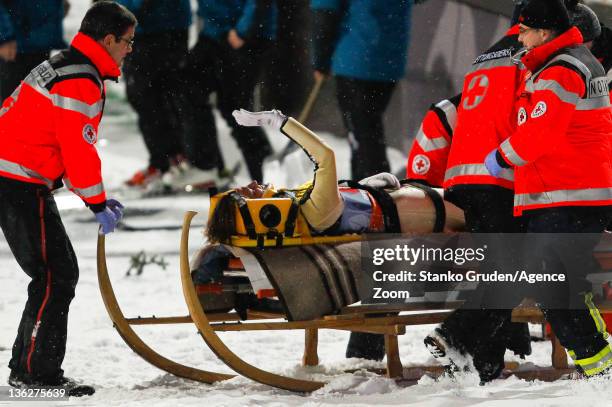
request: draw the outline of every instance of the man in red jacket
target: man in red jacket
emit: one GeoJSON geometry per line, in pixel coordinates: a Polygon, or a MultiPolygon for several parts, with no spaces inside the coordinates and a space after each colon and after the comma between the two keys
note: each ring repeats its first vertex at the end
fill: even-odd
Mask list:
{"type": "MultiPolygon", "coordinates": [[[[425,122],[423,128],[426,137],[418,138],[412,150],[422,148],[421,159],[434,158],[426,175],[442,173],[446,199],[464,209],[467,231],[478,234],[474,238],[482,239],[481,233],[492,234],[488,239],[495,239],[498,233],[519,232],[519,225],[512,216],[513,174],[507,170],[495,177],[489,174],[482,162],[488,152],[511,134],[514,127],[515,100],[524,72],[520,65],[513,60],[512,56],[520,47],[518,40],[518,25],[514,25],[502,39],[476,58],[464,80],[461,96],[457,108],[452,143],[445,143],[445,139],[425,133],[425,122]],[[433,168],[432,163],[439,167],[445,155],[447,160],[443,168],[433,168]]],[[[427,336],[424,341],[431,353],[446,367],[462,370],[471,358],[483,382],[487,382],[497,377],[503,368],[506,348],[510,348],[522,355],[531,353],[527,325],[511,323],[511,309],[497,310],[480,309],[479,294],[448,317],[442,325],[427,336]],[[493,326],[498,334],[493,336],[493,326]]],[[[411,164],[417,177],[420,163],[418,159],[411,164]]],[[[489,256],[492,261],[497,261],[504,253],[489,256]]],[[[478,293],[488,292],[481,283],[478,293]]]]}
{"type": "Polygon", "coordinates": [[[414,181],[418,181],[432,187],[442,188],[448,157],[457,120],[457,109],[461,99],[461,93],[451,98],[443,100],[430,106],[422,122],[409,153],[406,170],[406,178],[414,181]]]}
{"type": "Polygon", "coordinates": [[[102,116],[105,98],[104,79],[118,80],[120,64],[132,48],[136,19],[127,9],[113,2],[103,1],[95,4],[87,12],[80,29],[68,49],[37,66],[5,102],[0,111],[0,225],[17,262],[31,279],[28,289],[28,298],[19,327],[9,366],[11,370],[9,384],[16,387],[62,386],[72,396],[88,395],[94,392],[93,387],[79,384],[65,377],[61,368],[66,346],[68,308],[74,295],[79,272],[76,257],[63,225],[51,191],[61,186],[63,181],[93,212],[104,234],[112,232],[122,215],[122,206],[116,200],[107,200],[101,176],[101,163],[95,148],[99,123],[102,116]]]}
{"type": "Polygon", "coordinates": [[[612,211],[612,117],[606,73],[602,66],[583,44],[583,36],[576,27],[570,27],[568,13],[560,0],[531,0],[520,15],[520,39],[529,51],[521,60],[531,73],[519,103],[518,130],[485,158],[485,165],[493,177],[505,168],[515,168],[514,214],[524,218],[529,233],[527,271],[534,273],[563,273],[569,284],[558,287],[538,285],[521,293],[534,296],[563,346],[567,348],[579,371],[586,376],[597,375],[612,368],[612,349],[606,339],[608,335],[605,325],[592,300],[591,285],[586,279],[587,274],[598,270],[592,252],[608,222],[612,211]],[[552,238],[541,233],[582,234],[574,238],[560,235],[552,238]]]}

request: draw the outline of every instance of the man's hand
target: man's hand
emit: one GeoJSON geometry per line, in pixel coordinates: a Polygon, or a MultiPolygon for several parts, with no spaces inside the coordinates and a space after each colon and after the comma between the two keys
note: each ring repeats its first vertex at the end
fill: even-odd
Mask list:
{"type": "Polygon", "coordinates": [[[489,173],[495,177],[498,177],[504,168],[498,163],[496,155],[497,151],[497,149],[495,149],[492,151],[486,156],[485,161],[485,166],[489,172],[489,173]]]}
{"type": "Polygon", "coordinates": [[[233,29],[229,31],[228,35],[227,40],[231,47],[236,50],[241,48],[244,45],[245,41],[240,37],[236,31],[236,30],[233,29]]]}
{"type": "Polygon", "coordinates": [[[115,199],[110,198],[112,199],[108,199],[106,204],[109,209],[114,213],[117,218],[117,222],[121,221],[123,217],[123,210],[122,210],[124,207],[120,202],[115,199]]]}
{"type": "Polygon", "coordinates": [[[375,188],[395,189],[394,190],[401,188],[400,182],[395,175],[385,172],[383,172],[363,179],[359,181],[359,184],[375,188]]]}
{"type": "Polygon", "coordinates": [[[99,233],[105,235],[114,231],[117,225],[123,216],[123,205],[114,199],[110,199],[106,201],[106,206],[103,211],[95,213],[96,220],[97,220],[101,228],[99,233]]]}
{"type": "Polygon", "coordinates": [[[11,62],[15,60],[17,52],[17,44],[15,40],[14,40],[3,43],[0,47],[0,59],[1,59],[7,62],[11,62]]]}
{"type": "Polygon", "coordinates": [[[238,110],[234,110],[232,114],[236,121],[239,125],[248,127],[263,126],[272,128],[278,130],[280,130],[287,118],[283,113],[277,110],[257,112],[252,112],[242,109],[238,110]]]}

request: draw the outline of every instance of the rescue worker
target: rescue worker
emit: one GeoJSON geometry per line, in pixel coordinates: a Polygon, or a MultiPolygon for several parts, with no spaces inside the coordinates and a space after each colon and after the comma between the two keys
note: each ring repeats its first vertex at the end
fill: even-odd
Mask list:
{"type": "Polygon", "coordinates": [[[138,125],[149,155],[149,162],[147,168],[137,171],[125,184],[129,186],[145,188],[149,192],[163,192],[165,185],[162,178],[173,166],[177,167],[184,153],[182,145],[182,128],[177,97],[181,81],[181,70],[185,66],[188,49],[188,30],[191,23],[191,9],[189,0],[168,1],[118,0],[118,2],[136,15],[139,21],[136,33],[138,37],[138,46],[126,59],[123,70],[126,87],[127,99],[138,115],[138,125]]]}
{"type": "Polygon", "coordinates": [[[68,12],[69,4],[66,0],[48,0],[44,2],[20,0],[22,1],[6,1],[0,2],[0,104],[4,101],[16,88],[24,77],[36,66],[48,58],[51,49],[62,49],[66,47],[63,36],[62,20],[68,12]]]}
{"type": "MultiPolygon", "coordinates": [[[[512,54],[520,48],[517,25],[513,25],[503,38],[475,59],[471,69],[465,77],[460,101],[457,110],[457,118],[444,175],[445,198],[464,210],[468,232],[476,233],[511,233],[521,231],[512,214],[513,190],[513,174],[508,170],[495,177],[489,175],[481,162],[493,145],[497,145],[511,134],[514,127],[514,107],[516,94],[521,82],[523,71],[512,59],[512,54]]],[[[498,377],[504,366],[504,356],[507,346],[523,356],[531,351],[527,325],[511,323],[511,309],[501,310],[486,310],[478,302],[487,288],[482,282],[473,298],[445,320],[442,325],[425,338],[425,345],[444,366],[462,370],[471,358],[483,383],[498,377]],[[483,322],[491,312],[501,314],[500,319],[494,320],[502,326],[496,337],[489,335],[492,329],[483,322]]],[[[487,264],[482,269],[493,269],[493,264],[487,264]]],[[[489,259],[497,257],[491,254],[489,259]]]]}
{"type": "Polygon", "coordinates": [[[430,186],[440,188],[442,187],[453,135],[457,120],[457,108],[461,99],[461,93],[451,98],[443,100],[431,106],[423,119],[408,155],[406,170],[406,178],[413,181],[418,181],[430,186]]]}
{"type": "Polygon", "coordinates": [[[15,387],[59,386],[66,389],[66,395],[77,396],[93,394],[94,388],[65,377],[61,366],[65,354],[69,305],[74,295],[79,273],[76,257],[51,192],[62,186],[62,180],[70,190],[80,197],[94,214],[104,234],[112,232],[122,216],[122,205],[114,199],[107,199],[101,176],[101,163],[95,148],[105,100],[104,79],[117,80],[123,60],[131,50],[137,21],[133,14],[123,7],[111,1],[100,1],[88,10],[70,47],[34,68],[2,106],[0,114],[0,226],[11,250],[20,266],[31,279],[28,289],[28,297],[12,350],[9,384],[15,387]]]}
{"type": "Polygon", "coordinates": [[[564,272],[569,283],[558,287],[536,285],[532,290],[521,291],[534,296],[562,345],[566,347],[580,372],[587,377],[603,373],[612,367],[612,349],[608,343],[605,324],[592,301],[591,286],[585,276],[599,268],[593,257],[592,250],[609,221],[612,208],[612,145],[610,141],[612,121],[607,78],[603,67],[582,43],[584,37],[576,27],[571,27],[568,12],[560,0],[531,0],[521,12],[519,39],[529,51],[521,60],[531,73],[519,102],[518,129],[505,141],[486,156],[485,165],[493,176],[508,168],[515,170],[514,214],[524,219],[529,236],[528,268],[534,272],[564,272]],[[539,233],[582,233],[579,238],[550,237],[539,233]]]}
{"type": "Polygon", "coordinates": [[[231,129],[231,133],[242,153],[251,178],[261,182],[263,177],[263,159],[273,151],[264,133],[258,128],[245,128],[236,124],[231,112],[238,106],[252,108],[254,100],[254,91],[262,65],[276,37],[276,26],[277,10],[274,2],[270,0],[198,0],[198,15],[204,20],[197,43],[189,52],[184,78],[181,108],[184,114],[184,140],[185,152],[192,165],[200,169],[200,177],[218,183],[223,179],[225,166],[218,142],[218,135],[209,98],[211,93],[217,93],[217,106],[222,116],[231,129]]]}
{"type": "MultiPolygon", "coordinates": [[[[462,309],[454,314],[437,330],[426,341],[433,354],[444,364],[454,364],[451,359],[467,361],[464,354],[469,347],[465,344],[477,344],[472,348],[476,353],[473,361],[479,371],[482,381],[486,382],[496,378],[503,368],[504,346],[519,354],[528,354],[530,350],[528,330],[519,324],[510,323],[510,311],[496,310],[476,312],[466,312],[462,309]],[[491,337],[492,330],[497,330],[501,324],[498,334],[491,337]],[[483,360],[482,355],[490,354],[483,360]]],[[[512,203],[512,197],[509,192],[496,192],[494,187],[480,186],[481,190],[466,211],[466,223],[471,231],[495,232],[495,227],[501,227],[501,231],[512,230],[514,221],[508,213],[512,203]],[[501,214],[495,205],[487,205],[487,203],[498,203],[498,207],[507,209],[501,214]]],[[[573,3],[573,19],[585,36],[585,41],[590,42],[600,34],[598,17],[587,7],[573,3]]],[[[484,308],[501,308],[491,304],[491,296],[499,296],[499,290],[491,286],[484,286],[480,292],[489,294],[481,299],[484,308]]],[[[469,191],[474,188],[479,189],[478,185],[466,183],[459,192],[469,198],[469,191]]],[[[518,19],[523,4],[518,3],[514,15],[518,19]]],[[[465,113],[460,110],[459,121],[465,113]]],[[[450,199],[453,199],[453,193],[448,190],[450,199]]],[[[479,139],[475,138],[472,143],[477,144],[479,139]]],[[[512,301],[505,301],[506,306],[512,301]]],[[[520,223],[514,227],[521,227],[520,223]]],[[[516,88],[511,90],[516,93],[516,88]]]]}

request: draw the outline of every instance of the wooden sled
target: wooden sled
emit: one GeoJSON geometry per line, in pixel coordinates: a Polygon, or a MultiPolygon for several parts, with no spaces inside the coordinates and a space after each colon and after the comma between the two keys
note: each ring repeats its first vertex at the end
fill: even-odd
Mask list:
{"type": "MultiPolygon", "coordinates": [[[[128,345],[138,354],[151,364],[174,375],[206,383],[211,383],[232,378],[232,375],[204,371],[176,363],[161,356],[144,343],[132,329],[130,325],[147,325],[185,323],[194,323],[205,342],[220,360],[237,373],[258,382],[282,389],[298,392],[311,392],[324,386],[325,382],[287,377],[260,369],[246,362],[229,349],[219,337],[216,332],[271,330],[304,330],[305,344],[302,362],[306,366],[316,366],[319,361],[317,350],[319,329],[332,329],[381,334],[385,336],[386,368],[384,374],[401,382],[414,385],[424,374],[435,377],[443,373],[441,366],[424,366],[404,368],[399,356],[398,336],[406,333],[406,326],[441,323],[450,313],[448,304],[425,303],[393,305],[365,305],[345,307],[339,314],[326,316],[315,320],[287,322],[284,313],[261,312],[249,310],[245,322],[234,312],[214,313],[204,311],[191,276],[188,248],[190,224],[197,212],[187,212],[184,218],[180,246],[180,269],[183,292],[190,315],[175,317],[125,318],[116,300],[108,275],[105,257],[104,236],[100,236],[98,242],[98,273],[101,292],[108,312],[115,327],[128,345]],[[409,311],[414,312],[409,314],[398,314],[409,311]]],[[[545,368],[520,369],[517,363],[507,363],[505,375],[513,375],[526,380],[536,380],[552,381],[575,370],[568,366],[565,350],[553,334],[552,341],[552,367],[545,368]]],[[[535,307],[522,306],[513,311],[513,321],[543,322],[542,313],[535,307]]]]}

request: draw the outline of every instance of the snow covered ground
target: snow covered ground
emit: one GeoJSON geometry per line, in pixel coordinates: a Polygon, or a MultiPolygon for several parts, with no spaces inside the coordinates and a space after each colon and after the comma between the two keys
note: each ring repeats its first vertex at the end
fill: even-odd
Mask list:
{"type": "MultiPolygon", "coordinates": [[[[328,405],[511,406],[555,406],[612,405],[612,390],[608,381],[531,383],[514,378],[494,382],[484,387],[479,386],[476,377],[468,376],[457,381],[422,379],[417,386],[402,388],[391,380],[363,371],[353,374],[342,373],[346,369],[381,367],[385,364],[343,358],[348,333],[338,331],[321,331],[319,342],[320,367],[303,369],[300,364],[303,342],[302,331],[235,333],[222,333],[221,337],[232,350],[252,364],[277,373],[328,380],[329,385],[309,395],[300,395],[268,387],[240,377],[213,385],[208,385],[175,378],[148,364],[130,350],[113,328],[99,294],[95,265],[96,226],[91,213],[70,194],[63,192],[57,195],[63,218],[79,258],[81,277],[70,313],[68,345],[64,367],[66,374],[95,385],[98,390],[94,396],[63,403],[68,405],[129,406],[177,406],[328,405]]],[[[120,232],[107,236],[108,265],[118,300],[127,316],[146,316],[187,315],[179,280],[178,267],[179,231],[120,232]],[[130,257],[142,250],[149,254],[161,254],[168,263],[166,271],[155,265],[147,266],[141,276],[126,276],[130,257]]],[[[129,175],[146,164],[146,154],[135,124],[135,115],[126,104],[121,85],[111,87],[107,110],[100,133],[99,147],[107,189],[114,190],[129,175]]],[[[15,262],[5,241],[0,238],[0,385],[7,377],[10,351],[26,296],[27,278],[15,262]]],[[[209,350],[192,325],[170,325],[157,327],[136,327],[143,338],[162,354],[181,363],[208,370],[231,373],[209,350]]],[[[135,226],[180,224],[183,211],[193,209],[207,214],[208,206],[206,195],[124,201],[127,211],[126,222],[135,226]]],[[[422,339],[432,326],[409,327],[406,335],[400,337],[401,359],[406,366],[434,362],[422,344],[422,339]]],[[[219,126],[223,149],[229,165],[241,158],[225,125],[221,121],[219,126]]],[[[348,171],[348,149],[344,140],[329,136],[329,141],[337,149],[341,177],[348,171]]],[[[66,31],[73,34],[89,2],[72,0],[73,7],[66,31]]],[[[549,343],[534,343],[534,353],[527,361],[541,365],[549,365],[549,343]]],[[[191,238],[192,251],[203,244],[203,216],[196,218],[191,238]]],[[[309,168],[296,170],[292,165],[291,172],[298,177],[309,177],[309,168]]],[[[279,149],[286,142],[279,135],[269,135],[279,149]]],[[[404,162],[397,151],[390,157],[401,166],[404,162]]],[[[246,174],[240,173],[238,181],[247,181],[246,174]]]]}

